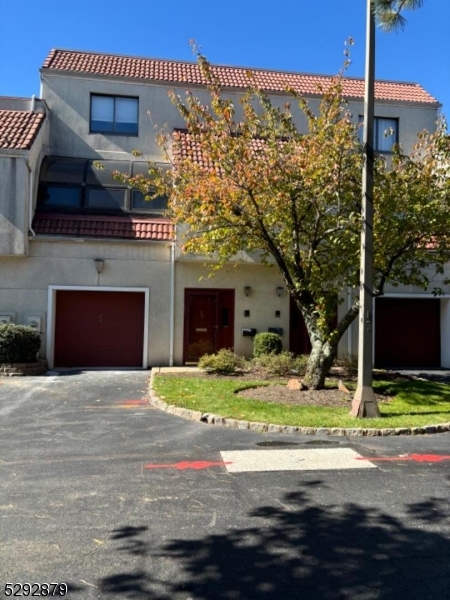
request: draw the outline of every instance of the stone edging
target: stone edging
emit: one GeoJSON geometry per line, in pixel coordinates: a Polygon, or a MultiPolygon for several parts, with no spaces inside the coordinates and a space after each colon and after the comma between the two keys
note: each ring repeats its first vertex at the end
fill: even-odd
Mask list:
{"type": "Polygon", "coordinates": [[[47,360],[39,360],[35,362],[23,363],[10,363],[0,364],[0,377],[23,376],[35,376],[44,374],[48,369],[47,360]]]}
{"type": "Polygon", "coordinates": [[[287,426],[258,422],[253,422],[224,417],[217,415],[171,405],[160,399],[153,391],[153,384],[154,372],[152,371],[150,376],[149,397],[149,404],[162,411],[187,419],[213,425],[223,426],[236,429],[257,431],[263,433],[277,433],[293,435],[316,435],[369,437],[384,436],[417,435],[441,433],[450,431],[450,422],[446,423],[421,427],[401,428],[385,428],[381,429],[369,428],[326,428],[287,426]]]}

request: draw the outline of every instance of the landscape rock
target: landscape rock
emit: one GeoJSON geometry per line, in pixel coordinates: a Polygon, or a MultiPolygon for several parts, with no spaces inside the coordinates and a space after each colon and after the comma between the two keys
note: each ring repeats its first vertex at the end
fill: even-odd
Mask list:
{"type": "Polygon", "coordinates": [[[287,388],[291,390],[297,390],[301,391],[307,389],[307,388],[303,383],[301,380],[292,378],[294,379],[289,379],[287,383],[287,388]]]}
{"type": "Polygon", "coordinates": [[[351,393],[351,392],[345,385],[342,381],[343,380],[339,380],[338,383],[338,389],[343,393],[350,395],[351,393]]]}

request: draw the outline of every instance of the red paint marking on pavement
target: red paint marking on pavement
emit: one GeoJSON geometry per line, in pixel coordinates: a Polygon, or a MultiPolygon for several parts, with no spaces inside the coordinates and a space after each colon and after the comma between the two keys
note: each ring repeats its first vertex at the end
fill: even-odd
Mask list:
{"type": "Polygon", "coordinates": [[[192,469],[197,470],[204,469],[216,466],[221,466],[233,463],[229,462],[219,462],[199,461],[187,462],[189,461],[185,461],[172,464],[153,464],[149,463],[145,465],[145,469],[169,468],[173,468],[179,470],[192,469]]]}
{"type": "Polygon", "coordinates": [[[428,462],[433,463],[442,462],[450,459],[450,455],[421,454],[412,454],[410,455],[403,455],[395,457],[355,457],[359,460],[368,460],[374,462],[384,461],[387,462],[410,461],[419,462],[428,462]]]}
{"type": "Polygon", "coordinates": [[[148,404],[148,400],[146,399],[129,399],[125,400],[121,400],[117,401],[118,404],[123,405],[137,406],[142,405],[148,404]]]}

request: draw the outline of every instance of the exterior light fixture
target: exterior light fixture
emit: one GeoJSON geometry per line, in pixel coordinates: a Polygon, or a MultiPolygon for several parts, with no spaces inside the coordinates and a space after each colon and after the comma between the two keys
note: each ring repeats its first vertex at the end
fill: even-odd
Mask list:
{"type": "Polygon", "coordinates": [[[276,293],[278,297],[281,297],[284,293],[284,288],[281,286],[277,286],[276,289],[276,293]]]}
{"type": "Polygon", "coordinates": [[[252,289],[251,286],[245,286],[244,289],[244,293],[247,298],[250,294],[252,289]]]}
{"type": "Polygon", "coordinates": [[[102,259],[95,259],[94,262],[97,273],[100,274],[102,271],[104,267],[104,262],[106,262],[102,259]]]}

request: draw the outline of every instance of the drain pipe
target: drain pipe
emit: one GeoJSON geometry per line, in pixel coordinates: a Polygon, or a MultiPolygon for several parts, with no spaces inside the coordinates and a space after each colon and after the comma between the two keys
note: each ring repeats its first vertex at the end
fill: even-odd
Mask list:
{"type": "MultiPolygon", "coordinates": [[[[29,173],[29,212],[28,227],[30,234],[31,232],[32,237],[36,237],[36,234],[32,227],[33,215],[33,204],[34,182],[34,173],[28,161],[26,163],[29,173]]],[[[30,108],[30,112],[34,113],[36,106],[36,96],[33,94],[31,97],[30,108]]]]}
{"type": "Polygon", "coordinates": [[[33,206],[34,184],[34,173],[30,166],[29,162],[27,160],[26,164],[29,172],[29,212],[28,227],[30,234],[31,232],[32,237],[36,237],[36,234],[32,227],[33,215],[33,206]]]}
{"type": "Polygon", "coordinates": [[[174,238],[171,244],[170,259],[170,313],[169,342],[169,366],[172,367],[174,362],[174,327],[175,305],[175,248],[176,238],[174,238]]]}

